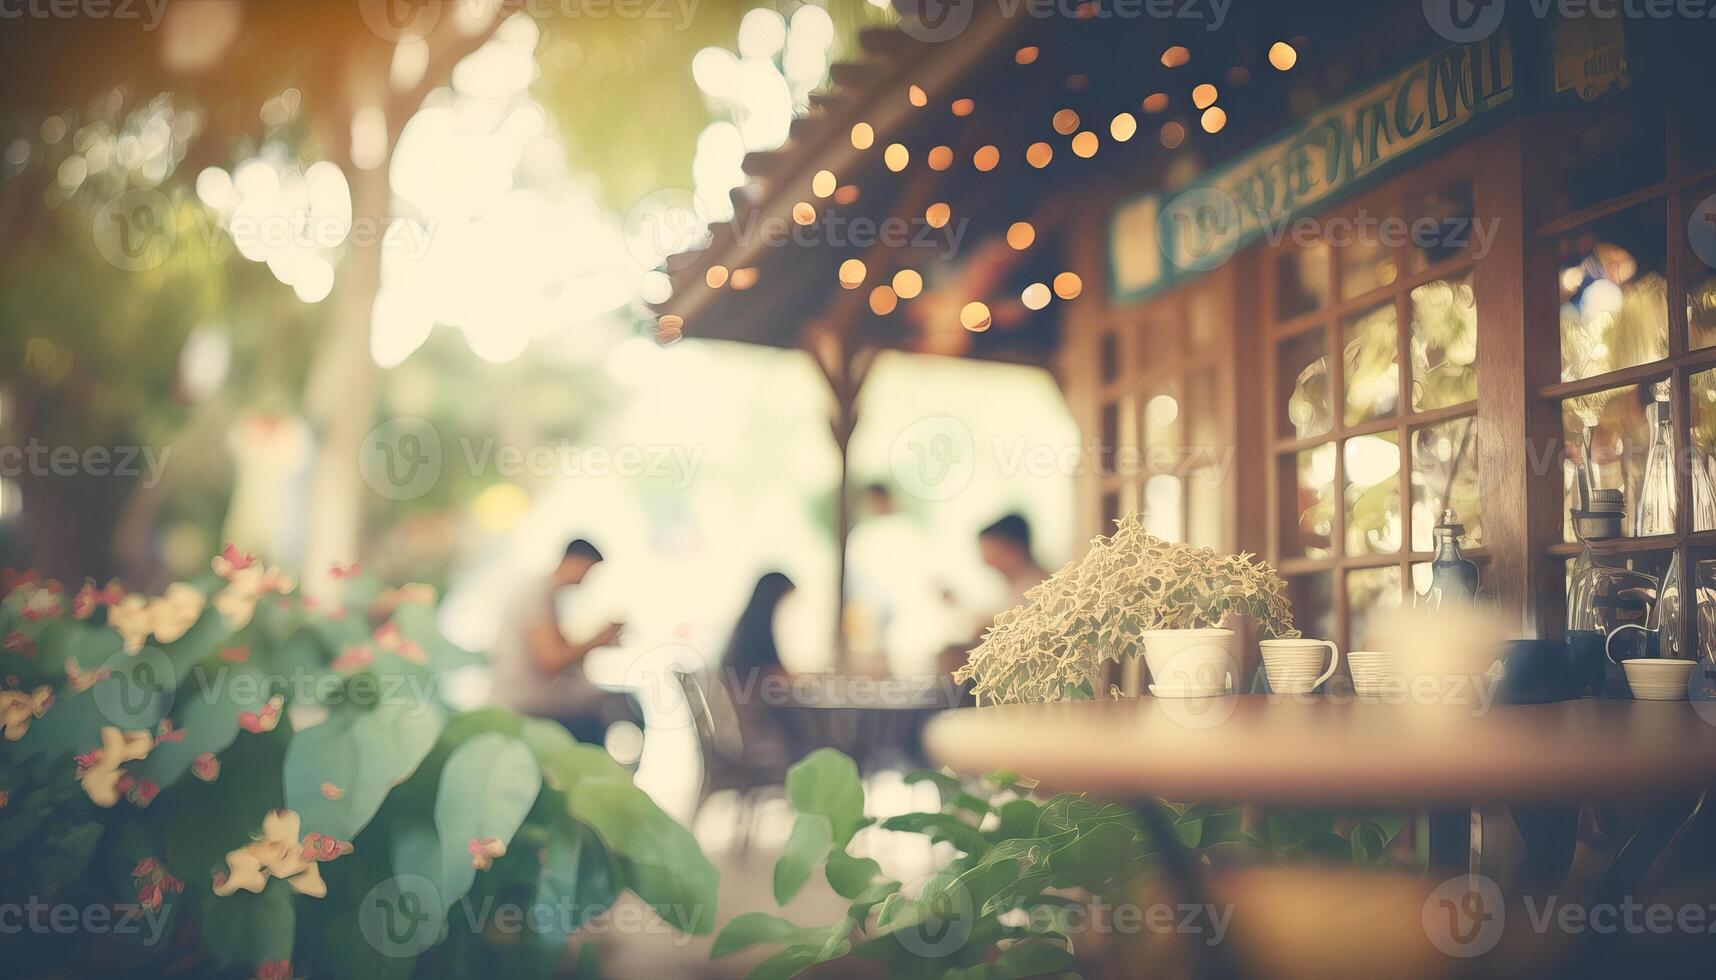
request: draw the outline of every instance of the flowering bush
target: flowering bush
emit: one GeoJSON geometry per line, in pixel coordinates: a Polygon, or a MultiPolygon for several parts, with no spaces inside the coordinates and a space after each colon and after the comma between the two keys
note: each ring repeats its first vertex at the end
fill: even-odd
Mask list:
{"type": "Polygon", "coordinates": [[[75,589],[8,571],[0,594],[0,894],[24,897],[23,954],[7,964],[20,973],[217,971],[254,976],[400,976],[457,966],[463,971],[550,972],[566,949],[568,934],[630,889],[675,928],[701,934],[713,926],[716,874],[687,831],[658,809],[602,750],[576,744],[560,726],[493,709],[454,714],[438,694],[439,674],[479,659],[443,638],[434,624],[434,590],[420,584],[388,589],[354,567],[337,569],[338,602],[300,597],[290,576],[228,548],[204,575],[151,597],[92,582],[75,589]],[[534,917],[521,935],[494,935],[487,914],[497,901],[553,904],[573,914],[534,917]]]}

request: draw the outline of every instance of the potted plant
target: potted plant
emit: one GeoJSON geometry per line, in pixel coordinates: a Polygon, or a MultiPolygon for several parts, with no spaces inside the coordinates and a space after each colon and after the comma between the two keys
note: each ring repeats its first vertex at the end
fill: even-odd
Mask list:
{"type": "Polygon", "coordinates": [[[1095,697],[1107,662],[1122,662],[1142,650],[1154,676],[1161,676],[1171,659],[1199,646],[1213,646],[1237,666],[1238,638],[1234,628],[1244,617],[1262,638],[1297,637],[1282,578],[1250,554],[1220,555],[1210,549],[1166,542],[1146,532],[1137,513],[1120,518],[1112,535],[1095,539],[1087,552],[1026,593],[1024,604],[1000,614],[955,679],[972,682],[980,704],[1095,697]]]}

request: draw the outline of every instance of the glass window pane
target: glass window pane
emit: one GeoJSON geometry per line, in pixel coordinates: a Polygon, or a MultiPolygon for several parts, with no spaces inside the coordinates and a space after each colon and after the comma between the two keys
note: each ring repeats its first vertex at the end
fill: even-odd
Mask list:
{"type": "Polygon", "coordinates": [[[1277,349],[1277,390],[1285,399],[1279,432],[1300,439],[1328,433],[1332,426],[1329,367],[1324,331],[1319,328],[1297,334],[1281,342],[1277,349]]]}
{"type": "Polygon", "coordinates": [[[1101,504],[1102,532],[1106,534],[1111,531],[1114,523],[1121,515],[1121,504],[1118,492],[1107,492],[1102,495],[1101,504]]]}
{"type": "MultiPolygon", "coordinates": [[[[1629,385],[1564,400],[1562,404],[1565,453],[1564,510],[1578,506],[1577,471],[1589,461],[1589,472],[1594,488],[1624,488],[1626,509],[1623,532],[1632,535],[1636,520],[1636,510],[1650,436],[1645,409],[1650,399],[1649,386],[1629,385]]],[[[1574,541],[1570,519],[1565,522],[1565,540],[1574,541]]]]}
{"type": "Polygon", "coordinates": [[[1296,626],[1304,636],[1322,639],[1332,639],[1334,635],[1332,573],[1321,572],[1287,577],[1288,597],[1291,604],[1296,626]]]}
{"type": "Polygon", "coordinates": [[[1355,437],[1345,441],[1342,458],[1345,469],[1345,554],[1360,555],[1399,552],[1402,541],[1402,516],[1399,475],[1401,462],[1398,433],[1385,433],[1355,437]]]}
{"type": "Polygon", "coordinates": [[[1137,336],[1138,365],[1145,371],[1159,370],[1164,366],[1173,365],[1180,356],[1180,343],[1179,332],[1180,320],[1179,307],[1176,303],[1170,312],[1153,305],[1151,317],[1143,323],[1137,336]]]}
{"type": "Polygon", "coordinates": [[[1391,284],[1399,277],[1395,250],[1378,240],[1380,235],[1355,233],[1351,241],[1336,250],[1340,271],[1340,293],[1342,299],[1349,299],[1391,284]]]}
{"type": "Polygon", "coordinates": [[[1375,614],[1387,609],[1398,608],[1402,601],[1402,576],[1399,566],[1350,570],[1346,576],[1348,623],[1348,650],[1368,650],[1370,628],[1375,614]]]}
{"type": "Polygon", "coordinates": [[[1395,302],[1391,299],[1385,304],[1346,319],[1343,324],[1344,348],[1345,422],[1348,426],[1396,413],[1400,389],[1398,318],[1395,302]]]}
{"type": "MultiPolygon", "coordinates": [[[[1185,445],[1203,454],[1219,453],[1227,442],[1222,433],[1219,376],[1216,369],[1210,367],[1193,376],[1187,384],[1186,410],[1188,434],[1185,445]]],[[[1203,460],[1193,459],[1194,464],[1203,460]]]]}
{"type": "Polygon", "coordinates": [[[1693,530],[1716,530],[1716,464],[1716,368],[1693,375],[1690,380],[1691,411],[1691,439],[1694,449],[1690,456],[1693,510],[1693,530]]]}
{"type": "Polygon", "coordinates": [[[1330,251],[1327,242],[1319,242],[1306,247],[1283,249],[1277,253],[1277,278],[1276,315],[1278,320],[1287,320],[1326,306],[1330,297],[1330,251]]]}
{"type": "Polygon", "coordinates": [[[1716,190],[1706,187],[1687,195],[1685,212],[1688,216],[1685,240],[1688,244],[1681,267],[1686,285],[1686,310],[1690,348],[1699,349],[1716,345],[1716,190]]]}
{"type": "Polygon", "coordinates": [[[1144,407],[1144,465],[1152,472],[1164,472],[1176,469],[1178,464],[1177,449],[1181,445],[1180,430],[1180,406],[1170,385],[1149,391],[1144,407]]]}
{"type": "Polygon", "coordinates": [[[1149,533],[1166,541],[1179,543],[1185,540],[1183,509],[1185,497],[1182,488],[1182,478],[1176,475],[1159,473],[1150,477],[1144,486],[1144,527],[1149,533]]]}
{"type": "Polygon", "coordinates": [[[1101,382],[1105,384],[1118,380],[1120,363],[1119,338],[1115,332],[1108,331],[1102,334],[1099,344],[1099,373],[1101,382]]]}
{"type": "Polygon", "coordinates": [[[1667,357],[1668,351],[1667,285],[1665,277],[1666,219],[1661,205],[1653,205],[1611,216],[1563,237],[1559,243],[1560,331],[1563,380],[1574,380],[1667,357]]]}
{"type": "Polygon", "coordinates": [[[1336,449],[1332,442],[1280,458],[1281,484],[1289,496],[1283,502],[1280,550],[1284,556],[1299,556],[1320,559],[1333,555],[1332,531],[1335,514],[1334,485],[1336,449]]]}
{"type": "Polygon", "coordinates": [[[1475,400],[1477,393],[1476,363],[1478,339],[1477,314],[1472,286],[1472,272],[1468,271],[1455,277],[1430,281],[1413,289],[1410,296],[1411,308],[1412,410],[1421,411],[1454,406],[1475,400]]]}
{"type": "Polygon", "coordinates": [[[1557,181],[1553,212],[1556,216],[1568,214],[1665,179],[1666,134],[1663,101],[1642,95],[1613,101],[1606,110],[1581,106],[1574,119],[1555,129],[1557,181]]]}
{"type": "Polygon", "coordinates": [[[1221,296],[1216,289],[1207,287],[1194,289],[1188,300],[1187,331],[1188,349],[1194,353],[1208,351],[1215,346],[1222,333],[1221,306],[1221,296]]]}
{"type": "Polygon", "coordinates": [[[1448,261],[1471,247],[1478,236],[1474,215],[1472,185],[1470,180],[1461,180],[1434,191],[1414,196],[1407,205],[1410,228],[1408,253],[1411,270],[1419,273],[1433,265],[1448,261]]]}
{"type": "Polygon", "coordinates": [[[1481,490],[1478,478],[1478,449],[1476,428],[1471,417],[1416,429],[1412,435],[1412,550],[1422,552],[1433,551],[1433,530],[1445,509],[1452,508],[1465,529],[1462,547],[1470,550],[1484,545],[1481,490]]]}

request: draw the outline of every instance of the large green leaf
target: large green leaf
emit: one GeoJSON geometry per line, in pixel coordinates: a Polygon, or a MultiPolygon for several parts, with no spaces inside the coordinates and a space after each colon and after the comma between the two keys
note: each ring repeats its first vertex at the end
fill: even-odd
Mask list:
{"type": "Polygon", "coordinates": [[[720,958],[757,944],[777,944],[822,946],[836,931],[843,936],[852,923],[843,921],[832,926],[807,927],[798,925],[784,918],[761,912],[749,912],[737,916],[724,927],[714,940],[710,954],[711,958],[720,958]]]}
{"type": "Polygon", "coordinates": [[[283,881],[271,879],[261,893],[239,891],[230,896],[209,898],[202,906],[201,933],[204,945],[222,966],[250,970],[263,963],[291,960],[296,922],[291,888],[283,881]]]}
{"type": "Polygon", "coordinates": [[[353,840],[384,802],[391,788],[409,777],[434,746],[443,726],[439,710],[432,705],[406,699],[389,701],[370,709],[343,706],[335,709],[328,720],[295,735],[287,751],[283,776],[286,805],[301,815],[303,831],[327,834],[344,841],[353,840]]]}
{"type": "Polygon", "coordinates": [[[626,777],[586,778],[567,790],[570,814],[593,829],[619,860],[625,884],[656,910],[657,914],[684,932],[702,935],[712,930],[715,918],[718,874],[689,831],[672,819],[626,777]]]}
{"type": "Polygon", "coordinates": [[[176,782],[190,766],[195,758],[204,753],[218,754],[231,745],[240,731],[238,716],[241,711],[258,711],[267,698],[268,692],[256,667],[246,664],[205,672],[201,666],[194,668],[191,680],[178,691],[171,716],[175,731],[167,740],[159,740],[146,759],[130,767],[130,771],[165,788],[176,782]]]}
{"type": "Polygon", "coordinates": [[[509,845],[541,789],[541,774],[536,758],[527,745],[515,738],[493,732],[476,735],[451,753],[442,772],[435,807],[435,825],[441,845],[441,898],[448,907],[469,891],[476,872],[470,847],[472,841],[491,837],[509,845]]]}
{"type": "Polygon", "coordinates": [[[813,870],[824,862],[832,846],[832,828],[827,817],[812,812],[799,815],[773,871],[773,891],[776,903],[784,905],[795,895],[809,879],[813,870]]]}
{"type": "Polygon", "coordinates": [[[844,848],[856,831],[867,823],[863,814],[864,794],[856,765],[850,758],[833,749],[823,748],[812,753],[788,769],[785,782],[789,800],[800,814],[819,814],[827,818],[830,824],[834,843],[844,848]]]}

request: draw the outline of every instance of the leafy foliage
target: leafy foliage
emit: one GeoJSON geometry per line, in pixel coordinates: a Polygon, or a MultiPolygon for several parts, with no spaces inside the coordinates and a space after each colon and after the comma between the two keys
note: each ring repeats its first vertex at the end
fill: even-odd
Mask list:
{"type": "MultiPolygon", "coordinates": [[[[847,852],[854,833],[876,823],[863,816],[863,788],[851,760],[827,748],[802,759],[788,774],[789,795],[799,817],[775,870],[776,899],[784,905],[820,864],[829,886],[848,903],[845,914],[825,925],[804,925],[764,911],[741,914],[727,923],[715,939],[711,956],[722,957],[759,945],[779,948],[752,971],[752,978],[786,977],[820,963],[854,956],[878,962],[892,978],[1014,978],[1073,969],[1085,916],[1070,914],[1097,900],[1112,905],[1129,898],[1140,876],[1152,867],[1157,847],[1129,808],[1063,793],[1042,801],[1031,794],[1032,783],[1002,772],[969,782],[935,771],[909,774],[907,783],[932,783],[938,790],[942,805],[935,811],[906,813],[880,821],[879,830],[919,834],[954,851],[954,857],[928,877],[910,885],[888,878],[876,861],[847,852]],[[830,827],[847,830],[830,838],[830,827]]],[[[1158,803],[1167,810],[1179,845],[1221,861],[1291,856],[1375,864],[1401,827],[1396,818],[1357,823],[1345,837],[1333,833],[1333,817],[1318,813],[1272,814],[1253,829],[1243,827],[1239,808],[1158,803]]]]}
{"type": "Polygon", "coordinates": [[[454,714],[439,696],[438,674],[477,659],[435,631],[432,589],[384,589],[373,576],[346,571],[340,604],[313,604],[292,594],[290,581],[229,551],[209,574],[154,599],[91,583],[74,593],[54,582],[9,573],[0,604],[0,701],[6,733],[0,750],[0,893],[136,913],[135,928],[98,933],[31,932],[14,976],[150,969],[170,961],[200,973],[222,970],[345,977],[396,977],[453,972],[546,975],[556,970],[569,934],[631,889],[680,929],[707,933],[714,924],[716,873],[687,831],[662,812],[602,750],[576,744],[562,727],[494,708],[454,714]],[[523,939],[494,929],[504,907],[524,912],[523,939]]]}

